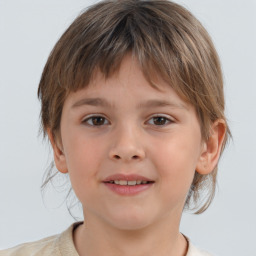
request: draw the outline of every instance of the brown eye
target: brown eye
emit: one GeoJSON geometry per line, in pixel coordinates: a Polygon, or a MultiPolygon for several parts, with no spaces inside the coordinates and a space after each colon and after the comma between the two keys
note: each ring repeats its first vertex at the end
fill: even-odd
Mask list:
{"type": "Polygon", "coordinates": [[[163,117],[154,117],[153,120],[154,120],[154,124],[157,125],[162,125],[166,124],[167,119],[163,117]]]}
{"type": "Polygon", "coordinates": [[[156,117],[152,117],[149,121],[150,124],[159,126],[163,126],[168,124],[173,121],[171,121],[171,120],[163,116],[154,116],[156,117]]]}
{"type": "Polygon", "coordinates": [[[106,124],[109,122],[106,120],[107,119],[101,116],[94,116],[89,118],[88,118],[82,122],[86,123],[91,126],[101,126],[106,124]]]}

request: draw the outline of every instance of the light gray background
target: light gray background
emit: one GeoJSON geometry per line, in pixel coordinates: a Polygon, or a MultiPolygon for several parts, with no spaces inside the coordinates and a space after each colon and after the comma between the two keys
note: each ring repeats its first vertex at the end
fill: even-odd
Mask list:
{"type": "MultiPolygon", "coordinates": [[[[70,0],[22,0],[0,0],[0,164],[0,248],[6,248],[24,242],[34,240],[60,232],[73,222],[64,204],[57,208],[61,203],[64,197],[61,193],[49,192],[45,200],[47,207],[43,204],[40,189],[43,174],[52,156],[47,143],[42,143],[42,137],[37,138],[39,123],[39,105],[36,95],[38,84],[42,70],[50,51],[59,37],[81,10],[94,1],[70,0]]],[[[255,241],[256,225],[256,170],[255,166],[256,152],[256,75],[256,0],[183,0],[179,2],[192,11],[206,27],[211,35],[221,58],[224,73],[227,110],[227,114],[234,139],[228,147],[221,161],[219,171],[219,190],[213,204],[206,213],[196,216],[189,214],[184,214],[181,226],[181,231],[190,237],[194,243],[211,251],[220,256],[249,256],[256,255],[255,241]]]]}

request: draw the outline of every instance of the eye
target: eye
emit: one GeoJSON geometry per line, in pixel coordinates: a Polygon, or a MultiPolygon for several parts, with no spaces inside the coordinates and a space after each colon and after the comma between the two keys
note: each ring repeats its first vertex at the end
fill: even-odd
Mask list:
{"type": "Polygon", "coordinates": [[[100,116],[92,116],[88,118],[87,117],[84,121],[83,119],[83,123],[85,123],[89,125],[90,126],[100,126],[104,125],[109,124],[108,120],[104,117],[100,116]]]}
{"type": "Polygon", "coordinates": [[[152,117],[149,121],[150,124],[159,126],[163,126],[173,122],[173,121],[166,117],[162,116],[154,116],[156,117],[152,117]]]}

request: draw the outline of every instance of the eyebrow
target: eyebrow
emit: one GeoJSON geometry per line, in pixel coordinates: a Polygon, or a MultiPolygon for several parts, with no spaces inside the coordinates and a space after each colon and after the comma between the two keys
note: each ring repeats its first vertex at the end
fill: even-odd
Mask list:
{"type": "Polygon", "coordinates": [[[140,103],[138,107],[141,108],[158,107],[169,107],[174,108],[187,109],[186,105],[181,103],[177,103],[165,100],[159,100],[154,99],[150,100],[140,103]]]}
{"type": "Polygon", "coordinates": [[[108,107],[112,107],[112,104],[111,104],[107,101],[105,99],[99,98],[85,98],[83,99],[82,99],[73,104],[72,107],[73,108],[79,107],[84,105],[97,106],[108,107]]]}
{"type": "MultiPolygon", "coordinates": [[[[186,105],[181,103],[176,103],[165,100],[152,99],[141,103],[138,106],[139,109],[154,107],[167,107],[183,109],[187,109],[186,105]]],[[[76,102],[72,105],[72,109],[73,108],[79,107],[85,105],[94,106],[98,106],[108,108],[112,108],[115,106],[103,98],[84,98],[76,102]]]]}

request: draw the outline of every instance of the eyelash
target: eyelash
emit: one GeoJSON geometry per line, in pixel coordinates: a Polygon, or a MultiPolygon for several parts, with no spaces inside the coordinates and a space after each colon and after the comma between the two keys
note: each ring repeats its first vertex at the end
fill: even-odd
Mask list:
{"type": "MultiPolygon", "coordinates": [[[[107,121],[109,125],[109,123],[105,117],[103,116],[97,115],[95,116],[91,116],[83,120],[82,123],[84,123],[89,126],[95,127],[97,126],[99,127],[103,125],[106,125],[105,121],[107,121]],[[104,121],[103,124],[98,124],[100,125],[94,124],[93,125],[93,121],[94,117],[95,119],[99,119],[99,118],[104,121]],[[89,121],[91,121],[91,124],[89,124],[89,121]]],[[[172,119],[168,118],[163,115],[154,115],[156,116],[152,116],[147,122],[148,122],[153,119],[153,120],[159,118],[161,118],[164,123],[165,124],[156,125],[158,124],[152,124],[151,122],[151,125],[157,126],[161,127],[159,126],[165,126],[169,124],[175,122],[172,119]]]]}
{"type": "Polygon", "coordinates": [[[159,118],[163,120],[164,120],[165,123],[163,124],[158,125],[154,124],[151,125],[161,126],[165,126],[169,124],[175,122],[169,118],[166,117],[162,115],[157,115],[152,117],[148,120],[152,120],[153,118],[153,120],[159,118]]]}
{"type": "Polygon", "coordinates": [[[103,126],[101,125],[95,125],[93,124],[94,123],[90,124],[88,122],[90,119],[92,122],[93,118],[97,119],[95,118],[100,118],[104,119],[104,125],[106,120],[108,120],[104,117],[99,115],[100,116],[91,116],[82,121],[82,123],[84,123],[90,126],[103,126]]]}

